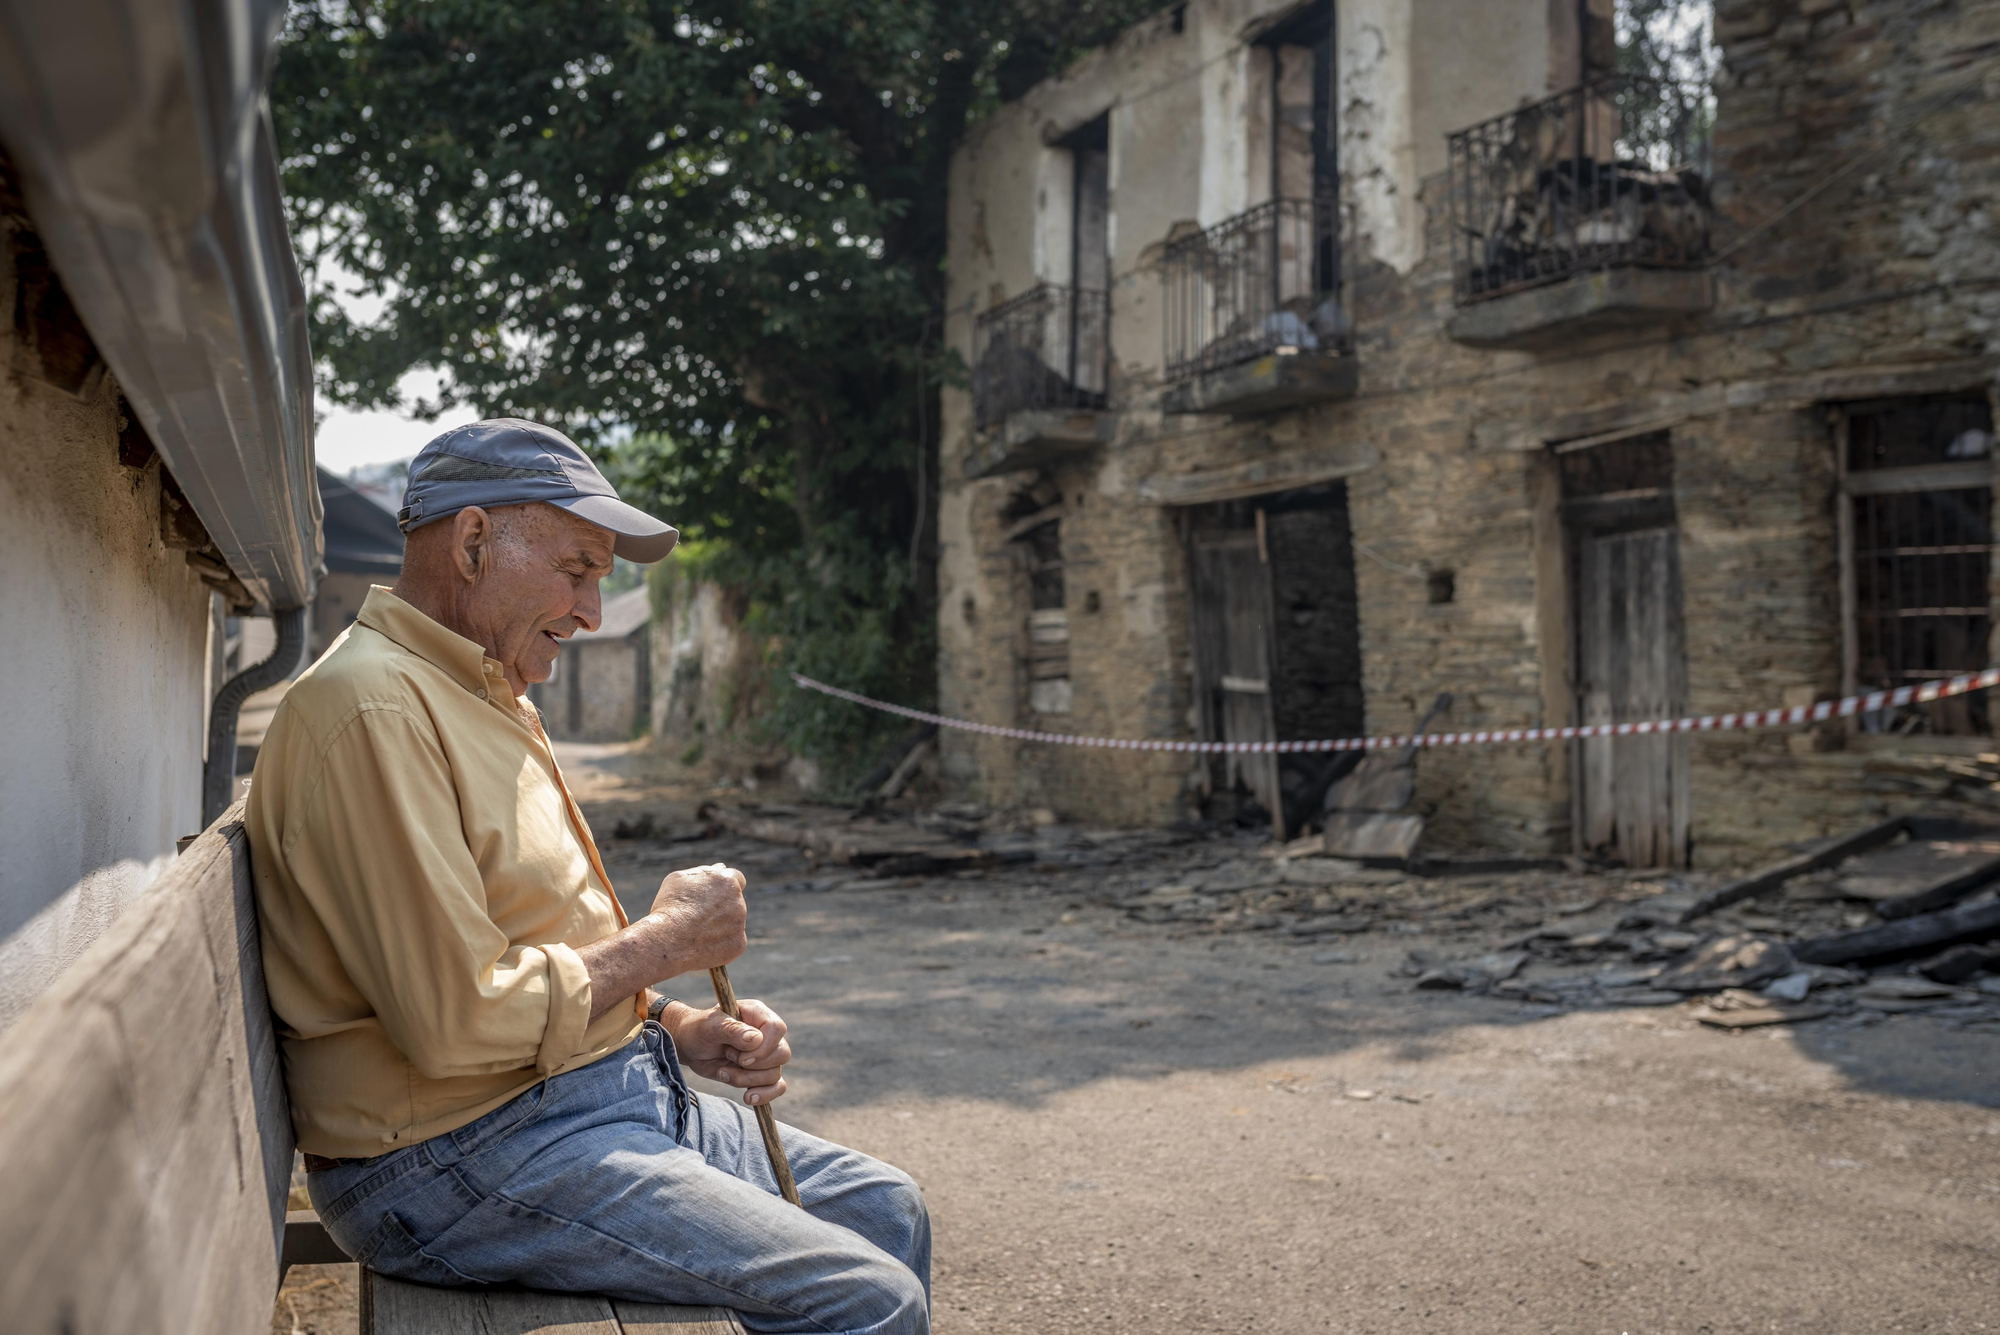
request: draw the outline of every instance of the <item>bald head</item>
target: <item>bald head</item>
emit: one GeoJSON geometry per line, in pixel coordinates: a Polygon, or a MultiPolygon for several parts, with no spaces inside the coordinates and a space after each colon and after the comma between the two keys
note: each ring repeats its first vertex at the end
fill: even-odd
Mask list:
{"type": "Polygon", "coordinates": [[[500,663],[517,698],[532,683],[548,679],[562,641],[578,630],[594,630],[600,623],[599,581],[612,568],[613,533],[550,504],[535,503],[485,509],[475,506],[408,532],[402,574],[393,592],[447,628],[481,645],[487,655],[500,663]]]}

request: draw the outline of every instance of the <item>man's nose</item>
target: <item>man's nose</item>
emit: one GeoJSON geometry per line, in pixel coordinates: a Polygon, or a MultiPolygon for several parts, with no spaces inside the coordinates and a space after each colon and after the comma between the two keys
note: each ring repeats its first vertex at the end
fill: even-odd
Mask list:
{"type": "Polygon", "coordinates": [[[601,594],[593,580],[579,595],[572,608],[571,616],[578,621],[586,631],[594,632],[601,627],[601,594]]]}

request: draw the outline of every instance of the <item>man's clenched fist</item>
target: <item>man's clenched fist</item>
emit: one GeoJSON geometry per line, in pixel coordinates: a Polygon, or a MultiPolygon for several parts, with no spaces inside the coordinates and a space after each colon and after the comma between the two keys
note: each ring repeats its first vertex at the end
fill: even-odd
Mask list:
{"type": "Polygon", "coordinates": [[[661,929],[686,969],[706,969],[726,964],[738,958],[746,948],[747,910],[743,896],[746,882],[742,872],[719,863],[674,872],[662,880],[649,916],[660,920],[661,929]]]}

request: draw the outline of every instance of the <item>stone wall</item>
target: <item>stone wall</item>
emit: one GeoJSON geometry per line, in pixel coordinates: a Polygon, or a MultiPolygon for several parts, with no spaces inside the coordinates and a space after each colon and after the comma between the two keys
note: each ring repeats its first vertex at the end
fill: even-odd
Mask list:
{"type": "Polygon", "coordinates": [[[702,753],[724,744],[731,731],[754,714],[761,682],[757,645],[744,626],[749,600],[740,592],[685,573],[679,555],[648,569],[648,586],[653,594],[651,691],[651,734],[669,752],[698,759],[702,753]]]}
{"type": "MultiPolygon", "coordinates": [[[[1072,116],[1112,113],[1115,438],[1045,469],[970,481],[954,466],[972,440],[967,396],[947,395],[947,482],[942,502],[940,699],[947,714],[1082,733],[1167,738],[1192,736],[1186,579],[1173,509],[1146,498],[1160,480],[1318,450],[1380,460],[1347,476],[1370,733],[1407,730],[1440,690],[1455,693],[1448,728],[1557,725],[1570,717],[1568,596],[1549,445],[1632,430],[1672,432],[1692,709],[1702,712],[1810,701],[1841,690],[1842,640],[1830,404],[1904,394],[1990,388],[1999,362],[2000,271],[1991,236],[2000,87],[1984,51],[2000,34],[2000,3],[1722,2],[1716,16],[1726,64],[1717,86],[1714,308],[1701,314],[1571,337],[1533,351],[1480,350],[1452,340],[1446,179],[1408,182],[1420,236],[1372,239],[1350,220],[1344,249],[1361,384],[1353,399],[1241,421],[1160,414],[1159,244],[1178,223],[1213,224],[1192,184],[1221,170],[1187,136],[1219,113],[1168,123],[1153,108],[1210,86],[1185,72],[1254,25],[1244,6],[1190,4],[1177,38],[1155,21],[1005,109],[970,136],[953,165],[952,336],[969,359],[972,311],[1033,283],[1034,198],[1017,192],[1019,171],[1072,116]],[[1025,577],[1004,532],[1035,484],[1061,495],[1075,707],[1067,717],[1027,712],[1022,665],[1025,577]],[[1430,575],[1451,571],[1452,601],[1429,600],[1430,575]],[[1804,207],[1780,211],[1832,177],[1804,207]]],[[[1877,814],[1908,795],[1882,776],[1885,752],[1970,741],[1897,742],[1827,730],[1694,738],[1691,811],[1697,862],[1741,862],[1877,814]]],[[[945,773],[966,794],[1103,821],[1158,821],[1188,812],[1191,767],[1184,757],[1034,746],[947,733],[945,773]]],[[[1421,760],[1418,808],[1430,813],[1429,848],[1567,851],[1571,785],[1563,746],[1429,751],[1421,760]]],[[[1411,73],[1450,59],[1450,6],[1412,0],[1375,34],[1422,33],[1400,54],[1389,39],[1339,56],[1343,80],[1365,54],[1375,86],[1438,86],[1411,73]]],[[[1513,61],[1515,89],[1486,84],[1427,114],[1467,125],[1562,83],[1562,44],[1542,0],[1517,0],[1549,62],[1513,61]]]]}

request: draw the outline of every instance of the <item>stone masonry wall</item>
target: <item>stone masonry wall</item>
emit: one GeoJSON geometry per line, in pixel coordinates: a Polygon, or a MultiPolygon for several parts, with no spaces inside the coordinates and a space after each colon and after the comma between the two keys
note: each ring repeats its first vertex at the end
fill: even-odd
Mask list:
{"type": "MultiPolygon", "coordinates": [[[[1044,472],[1062,497],[1075,712],[1053,717],[1028,713],[1023,666],[1026,579],[1003,538],[1009,508],[1034,472],[968,482],[952,464],[972,438],[965,395],[948,403],[940,675],[944,711],[977,719],[1124,737],[1192,737],[1187,585],[1173,511],[1140,495],[1146,481],[1327,448],[1378,452],[1380,462],[1348,477],[1369,732],[1406,731],[1440,690],[1456,696],[1443,728],[1515,727],[1568,721],[1567,597],[1547,445],[1626,429],[1672,431],[1692,710],[1706,712],[1807,701],[1839,693],[1842,649],[1830,404],[1899,394],[1991,388],[1999,362],[2000,268],[1991,223],[2000,145],[2000,2],[1720,1],[1715,22],[1726,65],[1717,83],[1714,308],[1701,316],[1595,334],[1534,352],[1478,350],[1452,341],[1445,179],[1419,182],[1423,257],[1405,270],[1352,243],[1345,258],[1361,382],[1352,400],[1241,421],[1159,414],[1158,244],[1177,222],[1215,223],[1155,178],[1187,170],[1186,149],[1122,89],[1173,75],[1172,43],[1153,26],[1005,109],[970,138],[953,166],[953,294],[973,310],[1024,290],[1037,276],[1009,254],[1008,164],[1029,161],[1068,115],[1113,113],[1115,439],[1044,472]],[[1428,602],[1426,574],[1453,571],[1454,601],[1428,602]]],[[[1698,863],[1748,863],[1796,840],[1849,827],[1909,800],[1887,772],[1898,748],[1969,744],[1896,742],[1825,729],[1692,738],[1692,826],[1698,863]]],[[[947,733],[946,774],[960,790],[998,804],[1048,806],[1081,820],[1160,821],[1188,811],[1187,757],[1034,746],[947,733]]],[[[1417,807],[1430,815],[1427,848],[1566,852],[1571,818],[1567,755],[1559,745],[1437,750],[1422,756],[1417,807]]],[[[971,318],[954,306],[953,327],[969,359],[971,318]]],[[[1194,4],[1184,20],[1196,32],[1221,5],[1194,4]]],[[[1418,0],[1413,30],[1437,31],[1418,0]]],[[[1465,108],[1464,124],[1507,108],[1465,108]]]]}

